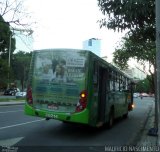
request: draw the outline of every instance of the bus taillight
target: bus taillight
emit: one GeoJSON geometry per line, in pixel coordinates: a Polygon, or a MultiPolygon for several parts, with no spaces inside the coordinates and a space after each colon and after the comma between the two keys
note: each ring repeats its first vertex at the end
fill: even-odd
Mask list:
{"type": "Polygon", "coordinates": [[[130,106],[133,108],[135,108],[135,105],[133,104],[130,106]]]}
{"type": "Polygon", "coordinates": [[[87,91],[85,90],[80,93],[80,98],[78,104],[77,102],[76,112],[80,112],[86,108],[87,104],[87,91]]]}
{"type": "Polygon", "coordinates": [[[27,99],[28,104],[33,104],[32,92],[32,88],[30,87],[28,87],[27,92],[27,97],[26,95],[27,99]]]}

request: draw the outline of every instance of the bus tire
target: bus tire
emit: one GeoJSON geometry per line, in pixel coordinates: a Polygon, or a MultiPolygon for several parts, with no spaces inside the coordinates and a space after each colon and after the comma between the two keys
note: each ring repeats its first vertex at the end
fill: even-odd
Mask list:
{"type": "Polygon", "coordinates": [[[109,129],[113,127],[114,123],[114,110],[112,109],[109,114],[108,127],[109,129]]]}
{"type": "Polygon", "coordinates": [[[66,121],[65,121],[61,121],[65,124],[70,123],[66,121]]]}
{"type": "Polygon", "coordinates": [[[125,119],[128,118],[128,111],[127,113],[123,115],[124,120],[125,119]]]}

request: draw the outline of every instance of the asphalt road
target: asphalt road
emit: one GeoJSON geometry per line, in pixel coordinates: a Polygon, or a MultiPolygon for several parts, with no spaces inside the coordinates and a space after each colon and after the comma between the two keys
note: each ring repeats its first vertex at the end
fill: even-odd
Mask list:
{"type": "Polygon", "coordinates": [[[119,146],[133,144],[137,138],[140,133],[142,128],[143,128],[149,112],[150,108],[154,103],[152,98],[147,97],[142,99],[138,98],[135,98],[135,109],[129,113],[129,117],[126,119],[121,119],[117,120],[113,128],[109,130],[107,129],[93,129],[93,128],[81,125],[69,124],[65,124],[59,121],[55,120],[51,120],[47,121],[44,119],[28,116],[25,115],[23,111],[23,105],[5,106],[0,106],[0,144],[4,151],[5,147],[3,146],[11,146],[16,151],[30,151],[34,149],[34,151],[46,151],[47,148],[51,148],[47,150],[47,151],[51,150],[56,152],[61,151],[75,151],[91,151],[105,151],[105,146],[119,146]],[[45,147],[39,147],[43,145],[45,147]]]}

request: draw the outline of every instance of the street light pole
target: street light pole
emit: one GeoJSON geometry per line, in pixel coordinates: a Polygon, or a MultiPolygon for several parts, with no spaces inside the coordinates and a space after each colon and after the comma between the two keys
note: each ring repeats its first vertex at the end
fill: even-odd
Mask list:
{"type": "Polygon", "coordinates": [[[11,42],[12,34],[10,34],[9,41],[9,52],[8,63],[9,69],[10,67],[10,60],[11,48],[11,42]]]}
{"type": "Polygon", "coordinates": [[[12,33],[10,33],[9,38],[9,48],[8,53],[9,51],[8,56],[8,69],[9,67],[8,76],[8,87],[9,89],[10,79],[10,58],[11,54],[10,56],[11,52],[11,43],[12,33]]]}

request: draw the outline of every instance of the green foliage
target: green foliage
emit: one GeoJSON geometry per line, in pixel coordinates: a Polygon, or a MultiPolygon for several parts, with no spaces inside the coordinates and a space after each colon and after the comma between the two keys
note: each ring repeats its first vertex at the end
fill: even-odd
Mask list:
{"type": "Polygon", "coordinates": [[[8,73],[11,77],[12,75],[11,76],[12,71],[10,67],[9,69],[8,61],[9,57],[9,51],[10,41],[11,43],[10,56],[11,54],[11,57],[15,49],[15,40],[16,39],[12,38],[12,33],[9,26],[9,23],[5,22],[5,21],[1,15],[0,16],[0,87],[4,88],[5,87],[7,86],[8,80],[8,73]]]}
{"type": "Polygon", "coordinates": [[[1,59],[0,60],[0,88],[1,88],[5,87],[8,81],[8,77],[7,76],[9,72],[8,66],[8,62],[5,61],[7,60],[1,59]]]}
{"type": "Polygon", "coordinates": [[[128,60],[131,58],[135,59],[139,62],[145,67],[145,65],[146,61],[149,65],[150,78],[146,78],[149,80],[152,90],[154,90],[154,74],[151,70],[151,68],[155,68],[155,58],[156,52],[155,41],[156,37],[155,26],[155,0],[98,0],[98,5],[100,9],[105,16],[106,18],[99,20],[100,26],[100,27],[104,26],[110,29],[116,30],[120,31],[129,30],[129,31],[122,41],[122,45],[117,48],[114,53],[114,57],[113,61],[114,61],[116,65],[122,69],[126,69],[128,66],[128,60]]]}
{"type": "Polygon", "coordinates": [[[24,51],[20,51],[18,52],[15,54],[14,54],[12,62],[12,66],[14,73],[14,79],[19,80],[20,80],[21,84],[21,89],[23,90],[25,86],[26,82],[28,78],[29,68],[30,67],[31,53],[23,52],[24,51]]]}
{"type": "Polygon", "coordinates": [[[150,88],[151,92],[154,92],[155,90],[154,79],[155,63],[156,51],[155,47],[155,43],[151,41],[148,40],[147,39],[145,44],[142,40],[142,43],[139,39],[139,42],[136,38],[135,40],[132,36],[128,37],[130,36],[123,38],[123,44],[121,47],[121,48],[116,49],[112,56],[114,56],[113,61],[119,68],[123,70],[127,68],[128,68],[128,62],[131,58],[135,59],[143,65],[144,65],[143,69],[145,73],[146,71],[146,63],[148,63],[148,68],[150,73],[151,74],[147,76],[147,78],[150,84],[150,88]],[[153,68],[154,70],[152,70],[153,68]]]}
{"type": "Polygon", "coordinates": [[[5,22],[5,21],[1,15],[0,17],[0,50],[1,58],[5,59],[8,58],[8,55],[10,43],[10,35],[11,37],[11,48],[10,52],[11,51],[10,53],[12,54],[14,52],[15,48],[15,38],[12,38],[12,34],[13,36],[11,29],[10,31],[9,23],[5,22]]]}
{"type": "Polygon", "coordinates": [[[0,0],[0,7],[1,5],[0,12],[0,88],[5,88],[7,85],[7,83],[12,82],[14,81],[14,76],[15,78],[19,77],[15,74],[14,75],[15,66],[12,65],[9,66],[8,62],[9,58],[9,51],[10,49],[10,54],[11,64],[13,63],[14,64],[12,61],[14,57],[13,53],[14,53],[16,46],[16,41],[13,35],[13,33],[10,29],[10,26],[14,29],[13,27],[17,27],[15,28],[21,27],[29,29],[31,28],[29,28],[33,22],[30,17],[30,15],[23,6],[24,2],[23,0],[0,0]],[[8,78],[9,75],[9,79],[8,78]]]}
{"type": "Polygon", "coordinates": [[[114,62],[122,69],[124,69],[128,67],[127,63],[130,58],[132,58],[136,59],[140,62],[150,62],[148,63],[152,65],[151,66],[155,67],[155,13],[155,0],[98,0],[98,5],[103,14],[107,17],[106,18],[99,21],[100,23],[100,27],[105,26],[110,29],[121,31],[128,29],[129,29],[129,31],[126,36],[126,37],[123,38],[121,47],[120,45],[115,51],[114,56],[114,62]]]}
{"type": "Polygon", "coordinates": [[[132,36],[127,36],[122,39],[122,44],[119,49],[118,47],[113,54],[114,58],[113,59],[114,63],[118,65],[121,69],[124,69],[128,67],[128,65],[127,63],[130,58],[136,59],[139,62],[143,63],[148,62],[150,64],[150,68],[155,68],[155,59],[156,53],[155,46],[155,42],[147,40],[146,41],[146,42],[139,40],[139,41],[132,36]]]}
{"type": "Polygon", "coordinates": [[[141,92],[139,93],[143,92],[148,93],[152,92],[151,86],[149,81],[147,77],[146,79],[142,80],[137,83],[135,88],[135,92],[141,92]]]}
{"type": "Polygon", "coordinates": [[[132,29],[139,28],[143,28],[147,25],[148,27],[152,27],[155,26],[155,0],[98,0],[98,5],[103,14],[107,17],[106,18],[99,21],[101,26],[105,26],[110,29],[118,30],[132,29]]]}

